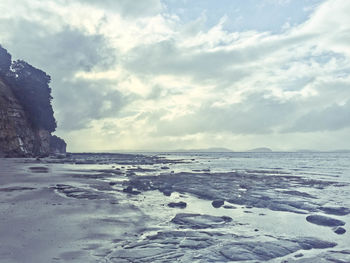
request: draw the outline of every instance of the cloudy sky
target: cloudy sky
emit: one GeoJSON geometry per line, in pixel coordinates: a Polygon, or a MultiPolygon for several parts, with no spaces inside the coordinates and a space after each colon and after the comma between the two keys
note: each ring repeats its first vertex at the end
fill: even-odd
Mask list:
{"type": "Polygon", "coordinates": [[[0,0],[0,42],[16,59],[20,58],[45,71],[52,77],[55,116],[58,122],[57,134],[67,140],[69,151],[138,150],[163,150],[218,147],[224,147],[239,151],[264,146],[277,150],[314,149],[326,150],[350,148],[350,1],[334,0],[142,0],[0,0]]]}

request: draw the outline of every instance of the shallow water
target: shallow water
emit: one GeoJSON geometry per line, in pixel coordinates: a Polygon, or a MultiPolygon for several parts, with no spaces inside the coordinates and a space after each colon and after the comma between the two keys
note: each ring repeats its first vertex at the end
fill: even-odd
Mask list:
{"type": "MultiPolygon", "coordinates": [[[[349,228],[350,214],[336,215],[327,213],[324,208],[331,207],[347,211],[350,206],[350,153],[145,153],[144,157],[113,154],[75,154],[64,160],[46,159],[41,161],[29,160],[25,165],[16,167],[22,172],[14,177],[7,177],[1,194],[12,200],[17,200],[17,195],[27,192],[46,200],[43,191],[56,201],[51,204],[71,212],[61,215],[73,218],[79,228],[74,229],[82,237],[79,241],[67,240],[67,247],[56,258],[72,257],[72,262],[82,262],[83,258],[91,262],[97,257],[105,262],[232,262],[231,254],[237,254],[242,262],[299,262],[313,262],[317,259],[331,257],[335,258],[342,257],[343,262],[350,262],[350,251],[343,251],[349,249],[350,239],[349,228]],[[307,221],[306,217],[313,213],[344,221],[345,234],[336,234],[331,227],[316,225],[307,221]],[[303,249],[305,237],[320,240],[310,249],[303,249]],[[180,201],[186,203],[186,208],[171,208],[167,204],[180,201]],[[213,208],[212,200],[222,199],[227,207],[213,208]],[[71,241],[76,249],[69,251],[71,241]],[[92,246],[87,251],[78,248],[92,246]],[[80,225],[87,225],[87,229],[80,229],[80,225]],[[181,221],[173,221],[177,216],[181,221]],[[319,245],[326,246],[318,250],[319,245]]],[[[43,215],[53,207],[39,206],[33,201],[33,210],[39,209],[43,215]]],[[[70,221],[54,221],[57,227],[64,228],[71,225],[70,221]]],[[[21,199],[22,210],[28,205],[29,199],[21,199]]],[[[36,214],[27,213],[26,217],[36,222],[36,214]]],[[[22,218],[22,213],[20,209],[13,212],[15,217],[22,218]]],[[[47,239],[51,238],[51,232],[47,230],[47,239]]]]}

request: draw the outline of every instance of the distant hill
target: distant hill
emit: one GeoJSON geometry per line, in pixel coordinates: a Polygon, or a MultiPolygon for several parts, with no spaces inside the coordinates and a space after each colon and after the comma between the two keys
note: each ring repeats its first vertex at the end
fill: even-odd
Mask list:
{"type": "Polygon", "coordinates": [[[265,147],[260,147],[262,148],[257,148],[249,150],[247,151],[250,152],[271,152],[273,151],[269,148],[265,147]]]}
{"type": "Polygon", "coordinates": [[[175,152],[233,152],[232,150],[225,148],[218,147],[214,147],[214,148],[197,149],[179,149],[172,151],[175,152]]]}

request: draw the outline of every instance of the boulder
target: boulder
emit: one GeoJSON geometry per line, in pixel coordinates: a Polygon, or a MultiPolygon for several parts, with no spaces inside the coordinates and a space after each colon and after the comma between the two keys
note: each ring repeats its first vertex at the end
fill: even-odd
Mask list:
{"type": "Polygon", "coordinates": [[[306,217],[306,220],[311,223],[323,226],[335,227],[336,226],[341,226],[345,225],[345,222],[342,221],[337,219],[321,215],[310,215],[306,217]]]}
{"type": "Polygon", "coordinates": [[[168,204],[168,207],[175,208],[186,208],[187,205],[186,202],[181,201],[179,202],[172,202],[168,204]]]}
{"type": "Polygon", "coordinates": [[[216,200],[212,201],[212,206],[215,208],[220,208],[223,204],[224,206],[224,200],[216,200]]]}

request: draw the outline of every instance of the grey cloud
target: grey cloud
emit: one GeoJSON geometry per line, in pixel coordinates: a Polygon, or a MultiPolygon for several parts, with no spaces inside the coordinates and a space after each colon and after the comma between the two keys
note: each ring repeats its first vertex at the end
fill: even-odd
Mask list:
{"type": "Polygon", "coordinates": [[[58,32],[54,32],[40,24],[25,20],[19,19],[14,20],[1,20],[0,27],[0,32],[12,31],[7,42],[8,50],[17,57],[28,61],[36,66],[41,67],[50,74],[54,73],[56,77],[68,77],[80,70],[89,71],[95,67],[105,69],[116,63],[115,50],[109,47],[106,39],[101,35],[88,35],[83,32],[68,26],[64,27],[58,32]]]}
{"type": "Polygon", "coordinates": [[[146,99],[151,100],[158,100],[165,97],[175,95],[181,95],[182,93],[175,88],[175,89],[170,89],[173,87],[166,87],[168,88],[158,85],[157,85],[153,87],[150,93],[147,97],[146,99]]]}
{"type": "Polygon", "coordinates": [[[84,128],[92,120],[115,115],[125,104],[126,98],[119,91],[112,91],[114,86],[118,84],[103,80],[93,81],[86,81],[73,78],[75,73],[81,71],[90,71],[91,69],[106,70],[111,67],[116,65],[117,61],[115,55],[116,51],[109,47],[108,43],[102,35],[88,35],[78,30],[68,27],[63,27],[61,31],[53,33],[42,25],[24,20],[19,19],[17,20],[2,20],[0,24],[0,32],[6,32],[7,29],[12,32],[5,45],[14,57],[23,59],[50,74],[52,78],[53,102],[56,117],[58,121],[59,130],[71,130],[84,128]],[[108,103],[110,107],[105,107],[108,103]]]}
{"type": "Polygon", "coordinates": [[[142,0],[138,1],[126,0],[102,0],[104,1],[98,0],[76,0],[84,4],[89,4],[98,7],[102,9],[111,11],[115,11],[126,17],[149,16],[154,15],[158,13],[162,10],[162,6],[160,0],[142,0]]]}
{"type": "Polygon", "coordinates": [[[237,134],[264,134],[273,132],[274,128],[278,127],[282,123],[288,120],[295,110],[295,105],[290,102],[281,102],[273,98],[265,98],[263,93],[249,95],[243,102],[232,105],[226,108],[214,108],[209,105],[204,105],[199,109],[193,113],[173,120],[160,121],[157,125],[157,135],[178,135],[193,134],[203,132],[231,132],[237,134]]]}
{"type": "Polygon", "coordinates": [[[309,112],[305,114],[296,121],[293,126],[289,128],[284,130],[284,132],[305,132],[326,131],[339,130],[345,128],[350,127],[350,99],[347,103],[341,106],[339,105],[334,105],[318,110],[314,110],[309,112]]]}
{"type": "Polygon", "coordinates": [[[116,90],[107,90],[103,93],[100,86],[108,86],[109,83],[86,81],[80,81],[76,82],[64,82],[60,83],[60,86],[66,85],[69,91],[65,90],[57,93],[56,100],[57,108],[61,109],[57,113],[60,120],[60,130],[78,130],[89,126],[90,121],[108,117],[117,116],[119,111],[127,104],[130,98],[124,96],[123,94],[116,90]]]}
{"type": "Polygon", "coordinates": [[[305,41],[315,36],[310,34],[299,36],[283,38],[262,42],[258,45],[252,45],[231,50],[201,51],[196,48],[179,48],[174,39],[167,40],[152,44],[139,46],[130,51],[128,58],[125,62],[126,67],[133,72],[144,74],[166,74],[185,75],[190,76],[196,80],[200,81],[210,79],[214,79],[219,80],[223,78],[227,79],[233,76],[236,81],[241,78],[245,77],[250,74],[244,68],[245,64],[256,62],[267,57],[280,50],[285,49],[294,45],[300,45],[300,41],[305,41]]]}

